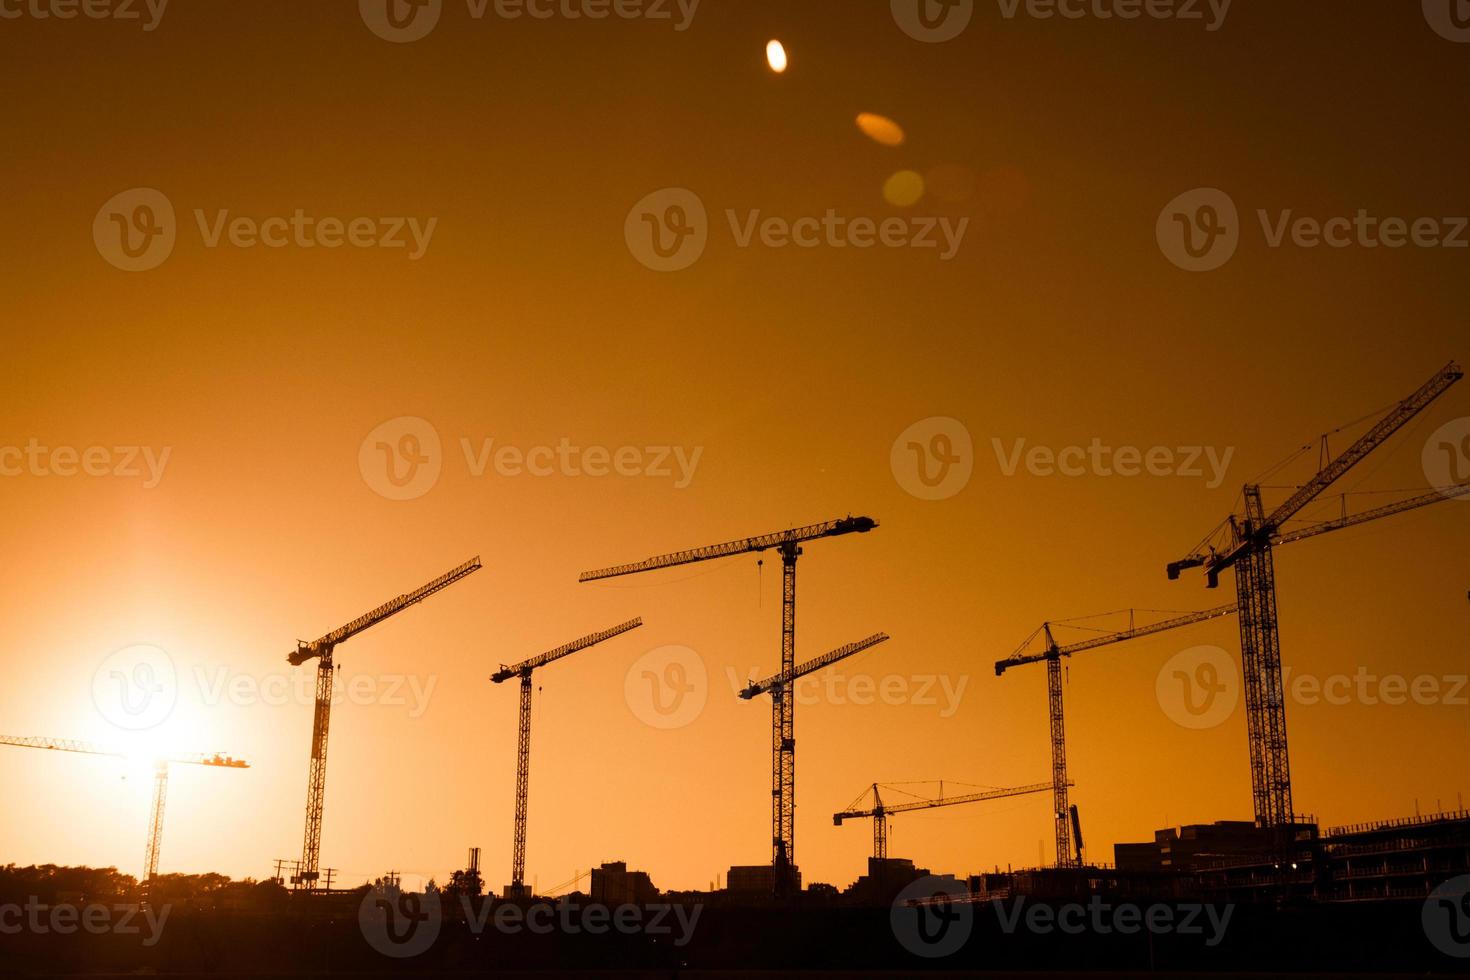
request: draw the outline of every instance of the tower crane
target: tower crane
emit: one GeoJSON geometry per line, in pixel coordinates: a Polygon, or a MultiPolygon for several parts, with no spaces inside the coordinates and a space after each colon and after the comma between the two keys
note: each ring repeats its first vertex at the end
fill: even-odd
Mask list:
{"type": "Polygon", "coordinates": [[[298,872],[291,881],[299,889],[313,890],[317,879],[324,804],[329,724],[331,710],[335,648],[342,643],[451,585],[481,568],[480,558],[476,557],[444,574],[416,590],[399,596],[312,642],[298,641],[297,650],[286,657],[291,666],[299,666],[314,658],[318,658],[312,736],[310,753],[303,852],[298,872]]]}
{"type": "Polygon", "coordinates": [[[775,862],[773,866],[777,895],[786,896],[794,889],[794,689],[796,680],[887,641],[890,637],[884,633],[878,633],[864,639],[841,647],[759,682],[752,682],[738,694],[742,699],[750,700],[762,694],[771,694],[773,710],[772,735],[774,765],[772,794],[778,813],[777,835],[774,839],[775,862]]]}
{"type": "MultiPolygon", "coordinates": [[[[1243,489],[1244,513],[1231,516],[1191,554],[1167,566],[1168,578],[1176,581],[1184,569],[1203,568],[1209,588],[1217,588],[1222,572],[1233,567],[1239,608],[1243,672],[1255,820],[1263,828],[1287,828],[1294,824],[1283,687],[1274,558],[1275,547],[1470,494],[1470,485],[1445,488],[1357,514],[1344,513],[1336,519],[1292,529],[1286,527],[1304,508],[1422,412],[1464,376],[1459,366],[1452,361],[1406,398],[1394,405],[1360,438],[1341,453],[1320,465],[1317,474],[1298,488],[1283,504],[1267,514],[1260,484],[1248,484],[1243,489]]],[[[1322,456],[1328,456],[1325,437],[1322,456]]]]}
{"type": "Polygon", "coordinates": [[[1046,662],[1047,672],[1054,801],[1053,812],[1055,828],[1057,868],[1081,866],[1080,840],[1074,849],[1070,823],[1076,819],[1068,801],[1069,782],[1067,768],[1061,659],[1081,652],[1160,633],[1233,614],[1238,610],[1235,603],[1180,616],[1141,627],[1131,625],[1128,629],[1066,645],[1059,645],[1053,635],[1051,622],[1046,623],[1009,658],[995,662],[997,677],[1014,667],[1040,662],[1046,662]],[[1045,648],[1039,652],[1027,652],[1037,634],[1045,637],[1045,648]]]}
{"type": "Polygon", "coordinates": [[[531,680],[533,671],[565,657],[642,626],[641,617],[581,638],[512,666],[503,665],[490,679],[498,685],[514,677],[520,677],[518,744],[512,873],[512,883],[506,890],[506,898],[529,897],[524,882],[527,817],[532,690],[531,680]]]}
{"type": "Polygon", "coordinates": [[[880,784],[875,783],[861,794],[847,809],[833,815],[834,825],[841,826],[844,820],[872,817],[874,837],[873,858],[880,861],[887,859],[887,817],[900,813],[1046,792],[1053,787],[1049,782],[1018,787],[997,789],[949,797],[943,797],[943,785],[941,781],[939,799],[922,799],[891,805],[883,803],[880,792],[880,784]],[[872,808],[859,809],[860,803],[871,793],[873,801],[872,808]]]}
{"type": "MultiPolygon", "coordinates": [[[[826,538],[869,532],[879,525],[871,518],[849,516],[839,520],[654,557],[639,562],[582,573],[578,581],[587,582],[772,549],[779,551],[783,566],[783,587],[781,653],[781,675],[789,678],[795,664],[796,564],[804,543],[826,538]]],[[[785,892],[791,885],[789,872],[794,840],[794,738],[792,721],[794,701],[790,686],[786,684],[776,699],[773,744],[772,788],[773,862],[778,891],[785,892]]]]}
{"type": "MultiPolygon", "coordinates": [[[[161,756],[154,759],[154,789],[144,864],[143,891],[146,896],[157,873],[161,842],[170,764],[187,764],[222,768],[241,769],[250,767],[247,762],[219,753],[211,755],[186,753],[161,756]]],[[[0,736],[0,744],[123,758],[131,758],[130,753],[83,741],[38,737],[0,736]]]]}

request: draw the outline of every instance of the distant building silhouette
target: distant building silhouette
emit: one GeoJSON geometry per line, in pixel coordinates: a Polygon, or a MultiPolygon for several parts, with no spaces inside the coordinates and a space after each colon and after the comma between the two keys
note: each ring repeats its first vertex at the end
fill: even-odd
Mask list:
{"type": "Polygon", "coordinates": [[[611,906],[627,904],[644,904],[656,901],[660,894],[647,873],[640,871],[629,871],[625,862],[611,862],[591,871],[590,898],[593,903],[611,906]]]}

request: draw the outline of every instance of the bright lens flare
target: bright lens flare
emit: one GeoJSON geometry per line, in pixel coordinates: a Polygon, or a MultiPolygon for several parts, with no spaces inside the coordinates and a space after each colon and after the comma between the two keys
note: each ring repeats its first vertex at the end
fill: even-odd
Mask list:
{"type": "Polygon", "coordinates": [[[859,128],[866,136],[883,145],[894,147],[902,145],[906,138],[903,128],[889,118],[872,113],[865,112],[858,115],[856,121],[859,128]]]}
{"type": "Polygon", "coordinates": [[[776,73],[784,73],[788,66],[788,56],[783,44],[778,40],[772,40],[767,43],[766,52],[767,59],[770,69],[776,73]]]}

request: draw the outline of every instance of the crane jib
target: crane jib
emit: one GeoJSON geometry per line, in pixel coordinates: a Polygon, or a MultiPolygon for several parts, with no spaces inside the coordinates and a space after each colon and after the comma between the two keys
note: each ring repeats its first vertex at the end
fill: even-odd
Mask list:
{"type": "Polygon", "coordinates": [[[591,647],[612,638],[642,626],[643,622],[640,616],[619,625],[581,638],[512,666],[503,665],[490,679],[496,683],[502,683],[506,680],[541,667],[571,654],[591,647]]]}
{"type": "MultiPolygon", "coordinates": [[[[1208,586],[1216,588],[1221,573],[1257,551],[1408,511],[1462,494],[1442,490],[1358,514],[1320,523],[1308,529],[1287,531],[1281,527],[1420,414],[1463,378],[1463,370],[1452,361],[1391,409],[1365,434],[1321,468],[1317,474],[1270,514],[1251,522],[1234,516],[1229,521],[1232,537],[1224,551],[1200,550],[1166,566],[1169,580],[1177,580],[1184,569],[1205,568],[1208,586]]],[[[1252,486],[1246,489],[1259,495],[1260,488],[1252,486]]]]}
{"type": "Polygon", "coordinates": [[[477,556],[410,593],[406,593],[378,607],[311,643],[298,642],[298,650],[288,656],[288,663],[298,666],[313,657],[323,655],[342,642],[444,589],[483,567],[477,556]]]}
{"type": "Polygon", "coordinates": [[[641,561],[582,573],[578,579],[582,583],[736,555],[757,552],[850,533],[866,533],[878,527],[877,521],[867,517],[848,517],[842,519],[724,543],[657,556],[641,561]]]}
{"type": "Polygon", "coordinates": [[[869,649],[890,639],[886,633],[879,633],[859,641],[838,648],[795,667],[789,677],[782,674],[773,675],[758,683],[752,683],[740,692],[740,697],[749,700],[761,694],[771,692],[817,670],[869,649]]]}

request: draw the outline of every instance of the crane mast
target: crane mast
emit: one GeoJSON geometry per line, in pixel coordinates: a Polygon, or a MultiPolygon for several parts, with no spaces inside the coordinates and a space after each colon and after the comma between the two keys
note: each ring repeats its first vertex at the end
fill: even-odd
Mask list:
{"type": "Polygon", "coordinates": [[[509,898],[529,897],[524,884],[528,813],[530,738],[532,714],[532,677],[533,671],[575,653],[642,626],[641,617],[578,639],[512,666],[503,665],[490,679],[498,685],[514,677],[519,677],[519,700],[516,783],[513,838],[512,881],[505,894],[509,898]]]}
{"type": "Polygon", "coordinates": [[[884,633],[878,633],[856,642],[848,644],[759,682],[752,682],[738,694],[742,699],[749,700],[763,694],[770,694],[773,707],[772,730],[773,768],[772,800],[773,808],[773,867],[778,894],[788,894],[794,887],[795,868],[794,845],[794,682],[816,671],[887,641],[890,637],[884,633]]]}
{"type": "Polygon", "coordinates": [[[459,581],[481,568],[480,558],[476,557],[413,591],[399,596],[312,642],[298,641],[297,650],[287,656],[287,661],[294,666],[300,666],[313,658],[317,659],[312,735],[310,749],[305,823],[302,856],[298,872],[291,881],[299,889],[312,890],[319,877],[319,860],[324,808],[328,742],[333,687],[335,647],[459,581]]]}
{"type": "Polygon", "coordinates": [[[1466,487],[1426,494],[1353,517],[1347,516],[1299,531],[1284,531],[1284,525],[1421,413],[1463,377],[1463,371],[1453,361],[1393,407],[1360,438],[1325,465],[1276,509],[1267,513],[1260,484],[1244,486],[1244,513],[1228,518],[1228,536],[1223,551],[1211,546],[1168,565],[1168,578],[1177,579],[1183,569],[1203,567],[1209,588],[1217,588],[1221,572],[1232,567],[1235,571],[1254,813],[1257,824],[1265,828],[1290,828],[1295,822],[1290,774],[1274,554],[1274,547],[1465,495],[1466,487]]]}
{"type": "Polygon", "coordinates": [[[1045,647],[1041,652],[1031,653],[1024,652],[1029,640],[1012,656],[995,664],[997,677],[1014,667],[1040,662],[1046,663],[1048,694],[1048,710],[1052,768],[1053,812],[1057,867],[1080,867],[1080,846],[1074,846],[1072,828],[1074,808],[1069,804],[1069,787],[1073,785],[1068,777],[1061,659],[1078,653],[1169,631],[1235,613],[1236,605],[1229,605],[1194,612],[1144,626],[1131,626],[1124,630],[1063,646],[1057,643],[1052,632],[1052,622],[1045,623],[1039,631],[1045,638],[1045,647]]]}
{"type": "MultiPolygon", "coordinates": [[[[838,520],[656,556],[645,560],[582,573],[578,580],[584,583],[726,557],[775,549],[780,553],[783,568],[782,593],[781,675],[790,678],[795,667],[796,593],[796,567],[804,542],[871,531],[879,525],[871,518],[849,516],[838,520]]],[[[789,894],[793,887],[794,809],[794,696],[788,684],[773,697],[772,754],[772,814],[773,866],[778,896],[789,894]]]]}

